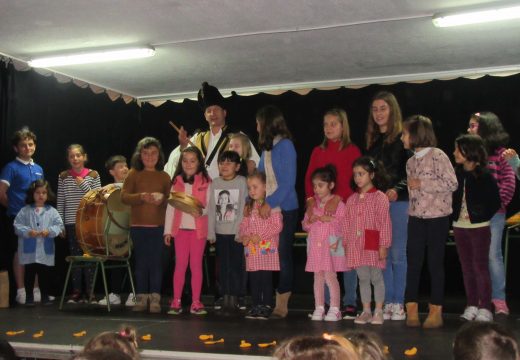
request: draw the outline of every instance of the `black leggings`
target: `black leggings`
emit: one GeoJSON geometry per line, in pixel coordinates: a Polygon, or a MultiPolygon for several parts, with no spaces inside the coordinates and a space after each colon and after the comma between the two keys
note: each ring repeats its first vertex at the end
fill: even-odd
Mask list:
{"type": "Polygon", "coordinates": [[[45,265],[37,263],[30,264],[26,264],[25,269],[24,284],[26,292],[26,300],[34,300],[33,295],[34,284],[36,275],[38,275],[40,289],[42,297],[42,301],[48,299],[50,279],[50,276],[52,267],[45,265]]]}
{"type": "Polygon", "coordinates": [[[262,271],[255,271],[249,272],[249,279],[251,291],[252,301],[253,306],[264,305],[272,306],[273,288],[272,271],[260,270],[262,271]]]}

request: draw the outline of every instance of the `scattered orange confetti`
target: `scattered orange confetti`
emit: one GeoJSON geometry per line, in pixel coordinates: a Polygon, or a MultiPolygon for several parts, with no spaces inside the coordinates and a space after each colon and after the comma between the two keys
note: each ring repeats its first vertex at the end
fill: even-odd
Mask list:
{"type": "Polygon", "coordinates": [[[150,341],[152,338],[151,334],[147,334],[142,336],[141,335],[141,340],[146,341],[150,341]]]}
{"type": "Polygon", "coordinates": [[[88,333],[84,330],[82,330],[82,331],[74,333],[73,334],[74,337],[82,337],[86,335],[88,333]]]}
{"type": "Polygon", "coordinates": [[[32,335],[33,338],[38,338],[43,337],[44,333],[44,331],[42,330],[32,335]]]}
{"type": "Polygon", "coordinates": [[[91,257],[91,255],[87,253],[85,253],[84,252],[83,257],[91,257]]]}
{"type": "Polygon", "coordinates": [[[6,334],[8,336],[14,336],[25,333],[25,330],[20,330],[18,331],[7,331],[6,334]]]}
{"type": "Polygon", "coordinates": [[[224,343],[224,338],[220,338],[222,339],[216,340],[205,341],[204,344],[209,345],[211,345],[219,343],[224,343]]]}
{"type": "Polygon", "coordinates": [[[404,354],[407,356],[415,356],[417,354],[418,350],[416,347],[412,347],[411,349],[408,349],[404,351],[404,354]]]}
{"type": "Polygon", "coordinates": [[[389,351],[389,347],[386,345],[385,344],[383,350],[384,354],[388,355],[390,353],[389,351]]]}
{"type": "Polygon", "coordinates": [[[252,346],[252,344],[247,342],[246,340],[241,340],[240,345],[241,348],[248,348],[252,346]]]}
{"type": "Polygon", "coordinates": [[[214,337],[214,335],[210,334],[201,334],[203,335],[199,335],[199,340],[204,341],[208,340],[212,340],[214,337]]]}
{"type": "Polygon", "coordinates": [[[259,342],[258,347],[263,348],[265,348],[270,346],[274,346],[278,343],[275,341],[273,341],[269,343],[260,343],[259,342]]]}

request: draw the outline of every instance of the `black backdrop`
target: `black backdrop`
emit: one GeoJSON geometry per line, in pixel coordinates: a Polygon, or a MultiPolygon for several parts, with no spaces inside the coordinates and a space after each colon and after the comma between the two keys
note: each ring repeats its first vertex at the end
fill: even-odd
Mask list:
{"type": "MultiPolygon", "coordinates": [[[[23,126],[29,126],[38,136],[35,159],[44,169],[47,177],[55,189],[59,172],[67,168],[65,149],[70,143],[79,143],[84,146],[89,156],[88,166],[101,172],[103,185],[111,181],[104,168],[104,161],[113,154],[121,154],[130,157],[137,141],[144,136],[154,136],[160,139],[163,145],[166,157],[178,143],[176,134],[167,121],[172,120],[179,125],[184,125],[190,133],[197,129],[207,127],[201,111],[194,100],[186,100],[182,103],[166,102],[158,108],[145,103],[140,107],[136,103],[126,104],[121,100],[112,101],[104,94],[94,94],[88,89],[82,89],[71,83],[59,83],[52,77],[45,77],[33,71],[16,71],[12,65],[0,62],[0,166],[4,166],[14,155],[10,143],[11,133],[23,126]]],[[[262,93],[251,96],[234,95],[226,99],[228,114],[228,123],[246,133],[256,142],[255,111],[265,104],[274,104],[281,108],[293,133],[298,154],[298,193],[303,197],[303,177],[312,148],[322,141],[322,115],[329,107],[340,106],[347,110],[353,140],[361,149],[364,145],[364,135],[370,100],[375,92],[383,89],[391,91],[396,95],[405,117],[419,113],[430,117],[434,124],[440,147],[451,156],[455,137],[466,130],[470,113],[478,111],[493,111],[500,117],[512,137],[511,146],[520,149],[520,139],[516,136],[520,117],[520,75],[505,77],[485,77],[475,80],[459,78],[447,81],[433,81],[420,84],[402,83],[387,86],[373,85],[358,89],[314,90],[303,96],[290,91],[280,95],[269,95],[262,93]]],[[[206,79],[195,79],[193,85],[196,89],[206,79]]],[[[513,258],[518,247],[514,242],[511,248],[513,258]]],[[[516,200],[510,211],[517,209],[518,195],[516,200]]],[[[514,273],[514,263],[508,273],[514,273]]]]}

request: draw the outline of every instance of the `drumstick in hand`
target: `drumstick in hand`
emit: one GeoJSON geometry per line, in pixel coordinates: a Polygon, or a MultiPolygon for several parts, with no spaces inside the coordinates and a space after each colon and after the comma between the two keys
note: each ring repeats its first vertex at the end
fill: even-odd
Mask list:
{"type": "MultiPolygon", "coordinates": [[[[179,133],[181,132],[180,128],[175,125],[172,121],[169,121],[169,124],[179,133]]],[[[196,147],[196,146],[192,141],[188,139],[188,142],[191,146],[196,147]]]]}

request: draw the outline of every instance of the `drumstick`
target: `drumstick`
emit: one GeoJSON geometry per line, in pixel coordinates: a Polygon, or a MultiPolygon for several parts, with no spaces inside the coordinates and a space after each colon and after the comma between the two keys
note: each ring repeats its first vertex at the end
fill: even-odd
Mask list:
{"type": "MultiPolygon", "coordinates": [[[[175,125],[172,121],[169,121],[169,124],[179,133],[181,132],[180,128],[175,125]]],[[[196,146],[192,141],[188,139],[188,142],[191,146],[196,147],[196,146]]]]}

